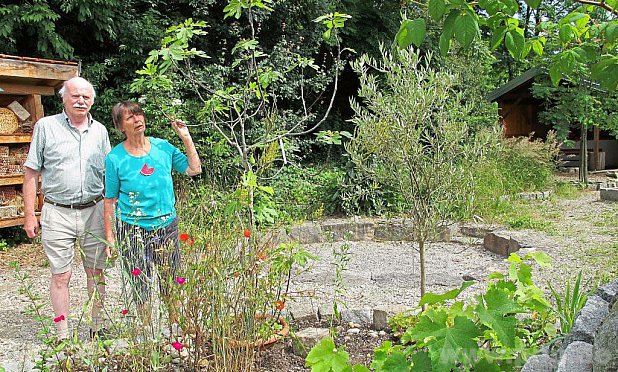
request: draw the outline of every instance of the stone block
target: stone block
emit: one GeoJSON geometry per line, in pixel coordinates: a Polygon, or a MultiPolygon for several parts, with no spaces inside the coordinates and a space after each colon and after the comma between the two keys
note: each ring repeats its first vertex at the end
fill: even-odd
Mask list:
{"type": "Polygon", "coordinates": [[[308,244],[321,243],[325,242],[325,238],[322,231],[320,225],[310,222],[305,222],[303,224],[291,227],[287,235],[289,240],[298,242],[302,244],[308,244]]]}
{"type": "Polygon", "coordinates": [[[597,295],[610,304],[613,304],[618,298],[618,280],[614,280],[603,285],[598,288],[596,292],[597,295]]]}
{"type": "Polygon", "coordinates": [[[555,360],[548,355],[544,354],[534,355],[529,358],[520,372],[553,372],[555,368],[555,364],[556,364],[555,360]]]}
{"type": "Polygon", "coordinates": [[[374,234],[374,225],[372,221],[354,220],[347,220],[343,221],[325,221],[322,225],[322,230],[326,236],[326,240],[329,240],[328,235],[329,233],[331,236],[333,241],[342,241],[346,240],[353,241],[364,241],[373,240],[374,234]]]}
{"type": "Polygon", "coordinates": [[[394,219],[392,220],[388,220],[380,221],[375,224],[374,235],[374,240],[379,241],[413,241],[413,221],[410,219],[394,219]]]}
{"type": "Polygon", "coordinates": [[[512,239],[508,231],[502,230],[496,230],[485,235],[483,243],[484,248],[492,252],[500,255],[504,257],[508,257],[512,253],[518,250],[519,246],[518,242],[512,239]]]}
{"type": "Polygon", "coordinates": [[[562,356],[558,365],[557,372],[592,372],[593,345],[580,341],[575,341],[570,343],[562,356]]]}
{"type": "Polygon", "coordinates": [[[589,297],[585,305],[575,319],[571,332],[567,337],[567,344],[576,341],[582,341],[590,344],[594,343],[594,338],[597,330],[609,312],[609,304],[599,296],[595,295],[589,297]]]}
{"type": "Polygon", "coordinates": [[[463,235],[471,237],[479,238],[483,238],[489,233],[493,230],[492,229],[487,227],[468,225],[463,225],[459,226],[459,232],[463,235]]]}
{"type": "Polygon", "coordinates": [[[330,336],[329,329],[325,328],[307,328],[295,333],[292,337],[293,353],[301,357],[305,358],[310,350],[318,343],[323,339],[330,336]]]}
{"type": "Polygon", "coordinates": [[[364,326],[371,326],[373,323],[373,315],[371,309],[345,309],[340,312],[341,317],[341,321],[347,323],[352,322],[350,323],[358,324],[364,326]]]}
{"type": "Polygon", "coordinates": [[[616,345],[616,340],[618,340],[618,304],[615,304],[609,314],[600,326],[596,335],[593,350],[593,370],[596,372],[613,372],[618,371],[618,348],[616,345]]]}
{"type": "Polygon", "coordinates": [[[386,311],[384,310],[377,309],[373,309],[373,319],[372,328],[376,330],[384,330],[388,329],[388,315],[386,311]]]}
{"type": "Polygon", "coordinates": [[[600,198],[601,200],[612,201],[618,201],[618,188],[611,188],[601,187],[600,190],[600,198]]]}
{"type": "Polygon", "coordinates": [[[452,238],[457,234],[458,230],[458,229],[457,225],[452,224],[441,227],[439,230],[437,238],[437,241],[444,242],[448,242],[452,241],[452,238]]]}

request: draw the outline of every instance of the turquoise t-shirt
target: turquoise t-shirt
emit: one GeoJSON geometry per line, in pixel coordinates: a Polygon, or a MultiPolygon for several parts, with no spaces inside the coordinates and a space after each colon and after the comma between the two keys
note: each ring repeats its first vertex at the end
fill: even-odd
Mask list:
{"type": "Polygon", "coordinates": [[[149,230],[165,227],[173,221],[176,216],[175,201],[171,171],[175,170],[181,173],[185,172],[189,166],[187,158],[180,150],[165,140],[149,137],[151,148],[148,154],[141,156],[134,156],[128,153],[121,143],[115,146],[107,156],[105,160],[105,198],[117,198],[117,208],[116,217],[127,223],[139,226],[149,230]]]}

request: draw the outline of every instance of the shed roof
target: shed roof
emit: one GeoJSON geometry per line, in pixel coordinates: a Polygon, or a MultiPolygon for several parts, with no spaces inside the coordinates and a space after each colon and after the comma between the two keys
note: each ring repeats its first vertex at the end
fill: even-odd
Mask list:
{"type": "Polygon", "coordinates": [[[491,102],[498,100],[499,98],[512,91],[527,83],[536,77],[544,72],[544,69],[538,66],[526,71],[521,75],[509,81],[500,87],[499,87],[487,95],[486,99],[491,102]]]}
{"type": "Polygon", "coordinates": [[[0,94],[10,94],[16,90],[23,91],[26,93],[45,95],[53,95],[56,88],[60,87],[64,81],[79,75],[80,69],[80,65],[78,62],[22,57],[0,54],[0,94]]]}

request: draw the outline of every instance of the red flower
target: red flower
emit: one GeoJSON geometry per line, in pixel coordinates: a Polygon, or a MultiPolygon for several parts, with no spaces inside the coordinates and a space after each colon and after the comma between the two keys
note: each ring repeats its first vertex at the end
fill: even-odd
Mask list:
{"type": "Polygon", "coordinates": [[[63,315],[61,315],[59,316],[55,318],[54,317],[54,322],[57,323],[61,321],[65,320],[65,316],[63,315]]]}
{"type": "Polygon", "coordinates": [[[138,276],[140,275],[142,271],[138,268],[134,268],[131,273],[134,276],[138,276]]]}
{"type": "Polygon", "coordinates": [[[279,300],[276,300],[274,304],[276,309],[280,311],[284,309],[285,305],[283,301],[279,300]]]}
{"type": "Polygon", "coordinates": [[[173,343],[172,342],[172,346],[175,350],[179,351],[184,347],[183,344],[177,341],[173,343]]]}
{"type": "Polygon", "coordinates": [[[249,238],[251,235],[251,231],[247,229],[243,231],[243,234],[245,238],[249,238]]]}
{"type": "Polygon", "coordinates": [[[188,241],[187,244],[189,245],[193,245],[194,243],[194,239],[192,239],[188,241]]]}
{"type": "Polygon", "coordinates": [[[179,234],[179,239],[184,242],[186,242],[189,238],[189,234],[187,233],[183,233],[179,234]]]}
{"type": "Polygon", "coordinates": [[[185,283],[186,279],[187,278],[181,277],[176,277],[175,280],[178,284],[183,285],[185,283]]]}
{"type": "Polygon", "coordinates": [[[122,315],[127,315],[128,314],[128,310],[126,309],[122,309],[124,310],[121,310],[122,315]]]}

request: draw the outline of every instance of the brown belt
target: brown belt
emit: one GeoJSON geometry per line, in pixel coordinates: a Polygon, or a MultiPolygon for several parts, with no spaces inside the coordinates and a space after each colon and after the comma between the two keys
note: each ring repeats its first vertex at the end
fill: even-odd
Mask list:
{"type": "Polygon", "coordinates": [[[85,203],[79,204],[68,204],[70,205],[54,202],[46,198],[44,200],[45,202],[53,205],[59,207],[79,210],[95,206],[95,205],[104,198],[101,194],[100,196],[99,196],[93,200],[85,203]]]}

